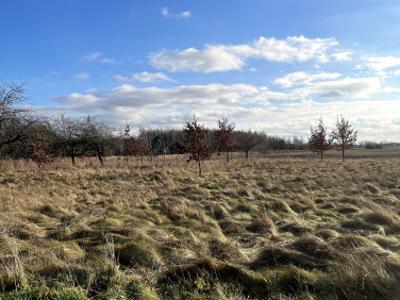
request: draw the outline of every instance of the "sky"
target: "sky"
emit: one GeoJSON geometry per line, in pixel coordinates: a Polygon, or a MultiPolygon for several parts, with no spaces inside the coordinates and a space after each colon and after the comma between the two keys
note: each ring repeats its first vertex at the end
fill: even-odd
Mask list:
{"type": "Polygon", "coordinates": [[[396,0],[206,0],[145,1],[141,0],[1,0],[0,5],[1,16],[0,21],[0,81],[24,83],[26,91],[27,104],[39,113],[54,116],[62,114],[73,116],[91,115],[108,122],[117,129],[128,123],[134,128],[144,127],[155,128],[160,127],[179,128],[194,115],[207,126],[216,127],[217,119],[225,117],[234,122],[238,129],[251,129],[285,137],[307,137],[310,129],[321,117],[330,128],[341,115],[350,120],[359,133],[359,140],[380,141],[400,141],[400,2],[396,0]]]}

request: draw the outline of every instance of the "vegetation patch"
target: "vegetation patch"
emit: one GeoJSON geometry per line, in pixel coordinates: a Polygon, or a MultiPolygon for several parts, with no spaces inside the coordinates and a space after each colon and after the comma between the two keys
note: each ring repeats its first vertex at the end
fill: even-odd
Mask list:
{"type": "Polygon", "coordinates": [[[37,171],[30,166],[24,171],[0,173],[0,197],[0,299],[203,299],[397,299],[400,268],[400,226],[398,201],[394,194],[397,182],[392,178],[400,178],[400,159],[367,160],[348,160],[343,164],[329,158],[323,163],[298,158],[260,157],[247,161],[231,153],[229,167],[225,155],[206,162],[201,160],[202,176],[197,177],[198,166],[177,157],[133,159],[123,164],[121,158],[107,158],[100,168],[92,158],[77,158],[75,167],[66,161],[55,161],[53,169],[37,171]],[[367,183],[379,188],[379,192],[366,187],[367,183]]]}

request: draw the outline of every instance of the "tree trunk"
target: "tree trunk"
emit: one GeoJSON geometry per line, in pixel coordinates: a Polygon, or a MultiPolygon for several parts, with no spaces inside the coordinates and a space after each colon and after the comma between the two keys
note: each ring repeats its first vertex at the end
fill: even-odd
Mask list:
{"type": "Polygon", "coordinates": [[[229,152],[226,152],[226,157],[228,165],[230,161],[229,152]]]}
{"type": "Polygon", "coordinates": [[[75,166],[75,155],[72,151],[71,156],[72,165],[75,166]]]}
{"type": "Polygon", "coordinates": [[[247,150],[245,150],[245,156],[247,160],[249,157],[249,151],[247,150]]]}
{"type": "Polygon", "coordinates": [[[320,151],[320,159],[322,163],[323,160],[323,151],[320,151]]]}
{"type": "Polygon", "coordinates": [[[101,166],[104,166],[104,162],[102,156],[100,152],[97,152],[97,156],[100,162],[101,166]]]}
{"type": "Polygon", "coordinates": [[[202,176],[201,163],[200,159],[199,161],[198,159],[198,172],[199,170],[198,175],[201,176],[202,176]]]}
{"type": "Polygon", "coordinates": [[[343,144],[342,149],[342,160],[344,163],[345,159],[345,148],[343,144]]]}

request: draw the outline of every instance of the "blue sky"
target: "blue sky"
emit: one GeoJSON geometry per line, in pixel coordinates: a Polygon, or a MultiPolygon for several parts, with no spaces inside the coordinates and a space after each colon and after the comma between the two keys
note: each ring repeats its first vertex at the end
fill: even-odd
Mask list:
{"type": "Polygon", "coordinates": [[[236,0],[200,1],[66,0],[5,0],[0,2],[0,32],[3,42],[0,48],[0,80],[24,82],[30,105],[41,112],[53,115],[64,113],[74,115],[91,114],[107,120],[117,127],[128,122],[135,126],[157,127],[161,126],[178,127],[194,113],[209,126],[214,126],[218,117],[228,117],[236,123],[238,128],[263,130],[268,133],[286,136],[306,136],[310,126],[321,117],[331,126],[339,114],[349,118],[359,130],[361,140],[400,140],[400,5],[398,1],[373,0],[354,1],[236,0]]]}

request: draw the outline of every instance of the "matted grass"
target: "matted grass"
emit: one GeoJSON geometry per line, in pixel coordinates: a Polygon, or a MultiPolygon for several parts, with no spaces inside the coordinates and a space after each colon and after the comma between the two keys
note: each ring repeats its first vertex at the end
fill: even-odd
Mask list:
{"type": "Polygon", "coordinates": [[[343,164],[335,158],[320,162],[290,154],[259,156],[246,160],[237,154],[228,166],[221,157],[204,163],[204,176],[198,178],[195,165],[186,163],[183,157],[158,158],[154,162],[110,157],[102,169],[94,159],[81,159],[75,168],[66,160],[60,160],[46,170],[39,171],[32,163],[3,161],[0,166],[3,171],[0,175],[0,299],[374,299],[397,299],[400,292],[400,161],[392,149],[387,156],[374,157],[376,152],[359,152],[343,164]]]}

